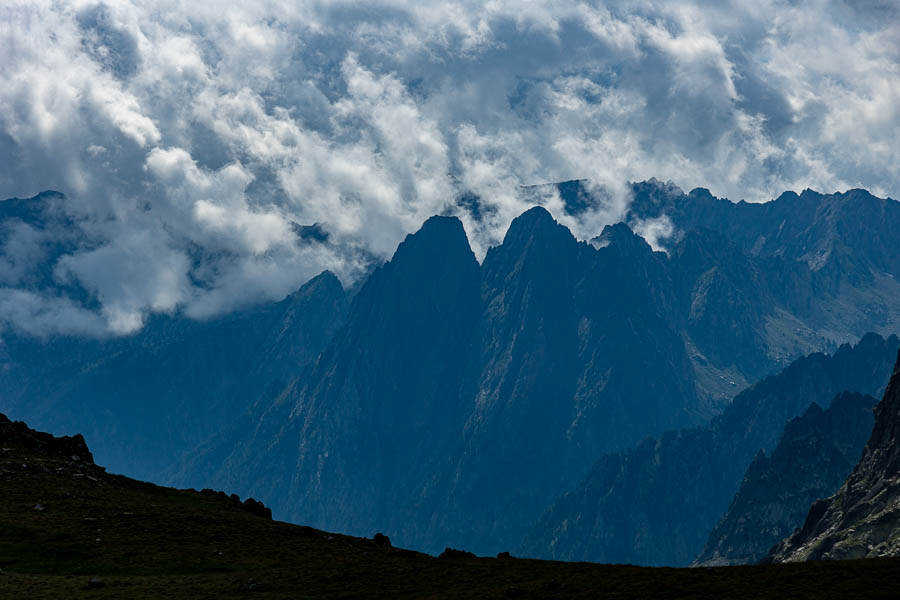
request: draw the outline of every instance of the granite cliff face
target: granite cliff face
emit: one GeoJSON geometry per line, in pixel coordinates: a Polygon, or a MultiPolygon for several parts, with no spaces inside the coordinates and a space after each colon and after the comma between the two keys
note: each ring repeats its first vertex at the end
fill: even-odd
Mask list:
{"type": "Polygon", "coordinates": [[[558,499],[543,515],[520,549],[522,555],[561,560],[580,560],[655,565],[688,565],[702,550],[710,532],[738,490],[745,471],[760,449],[770,453],[777,443],[785,422],[806,412],[813,403],[825,406],[842,390],[857,390],[876,395],[887,380],[900,341],[895,336],[885,340],[871,333],[855,346],[843,346],[831,356],[817,354],[802,358],[777,375],[769,377],[738,395],[722,414],[705,426],[666,433],[659,437],[647,439],[634,449],[602,457],[578,486],[558,499]]]}
{"type": "Polygon", "coordinates": [[[727,512],[712,531],[703,551],[691,565],[696,566],[713,566],[756,563],[765,557],[772,545],[782,540],[803,523],[812,502],[831,495],[839,488],[855,465],[871,432],[874,419],[872,411],[878,401],[872,396],[843,392],[831,401],[830,406],[824,410],[817,404],[812,404],[803,415],[788,422],[777,446],[770,455],[760,452],[748,468],[740,487],[727,512]]]}
{"type": "Polygon", "coordinates": [[[833,496],[813,503],[802,527],[771,550],[766,562],[790,562],[807,560],[863,558],[900,555],[900,356],[884,396],[875,409],[875,424],[862,456],[841,488],[833,496]]]}

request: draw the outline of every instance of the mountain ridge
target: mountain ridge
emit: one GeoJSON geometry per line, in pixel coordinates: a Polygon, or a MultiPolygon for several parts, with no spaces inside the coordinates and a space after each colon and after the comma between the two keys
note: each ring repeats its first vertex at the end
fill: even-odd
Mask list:
{"type": "Polygon", "coordinates": [[[854,389],[875,394],[889,374],[900,340],[895,335],[887,340],[870,333],[854,347],[845,344],[832,356],[816,354],[801,358],[779,374],[767,378],[738,395],[725,411],[705,426],[666,433],[656,438],[649,438],[631,450],[602,457],[574,490],[565,494],[547,509],[518,549],[521,554],[558,560],[616,561],[633,564],[678,566],[688,564],[702,551],[708,535],[737,492],[746,469],[761,448],[771,453],[786,421],[803,413],[814,402],[825,405],[842,390],[854,389]]]}
{"type": "Polygon", "coordinates": [[[898,437],[898,424],[900,420],[900,353],[898,355],[890,383],[875,411],[875,423],[862,456],[840,489],[831,497],[814,502],[810,508],[803,526],[770,550],[764,562],[787,562],[811,560],[865,558],[900,555],[900,441],[898,437]]]}
{"type": "Polygon", "coordinates": [[[740,487],[726,513],[713,529],[702,553],[693,561],[692,566],[755,564],[765,557],[769,549],[803,523],[811,503],[834,493],[847,477],[861,454],[874,423],[873,410],[878,401],[873,397],[850,392],[841,392],[825,410],[813,402],[804,414],[788,422],[778,444],[770,454],[760,451],[748,468],[740,487]]]}

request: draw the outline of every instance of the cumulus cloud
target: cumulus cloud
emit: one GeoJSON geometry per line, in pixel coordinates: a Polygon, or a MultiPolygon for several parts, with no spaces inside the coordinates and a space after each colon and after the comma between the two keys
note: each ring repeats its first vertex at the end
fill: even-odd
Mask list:
{"type": "MultiPolygon", "coordinates": [[[[255,301],[280,298],[326,267],[348,282],[391,254],[399,241],[433,213],[458,214],[478,255],[500,240],[511,219],[537,200],[585,240],[624,215],[629,200],[626,182],[657,177],[688,189],[701,185],[735,200],[766,201],[786,189],[814,188],[826,191],[858,186],[896,197],[900,188],[900,21],[895,3],[818,0],[804,4],[777,0],[757,2],[654,1],[597,3],[585,1],[413,2],[405,0],[233,3],[123,0],[11,1],[0,8],[0,199],[54,188],[66,193],[67,224],[76,238],[61,254],[48,251],[47,234],[34,224],[11,219],[0,234],[0,320],[30,331],[128,333],[140,327],[148,313],[182,311],[200,319],[255,301]],[[551,187],[523,195],[521,185],[589,177],[593,204],[577,215],[569,215],[551,187]],[[317,223],[328,241],[298,237],[298,226],[317,223]],[[83,290],[93,302],[65,297],[65,289],[83,290]]],[[[657,248],[669,234],[663,221],[642,228],[657,248]]]]}

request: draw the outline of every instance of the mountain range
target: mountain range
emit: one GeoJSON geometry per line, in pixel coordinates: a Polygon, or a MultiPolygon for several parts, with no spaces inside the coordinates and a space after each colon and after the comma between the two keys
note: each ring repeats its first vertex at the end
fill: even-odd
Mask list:
{"type": "MultiPolygon", "coordinates": [[[[554,532],[545,510],[564,492],[583,489],[600,463],[647,446],[645,439],[667,439],[710,430],[751,404],[730,401],[743,389],[812,352],[833,352],[804,359],[824,378],[783,401],[759,402],[763,429],[746,438],[700,522],[705,528],[658,554],[630,554],[615,544],[603,553],[607,560],[683,565],[693,560],[739,486],[741,477],[760,448],[772,451],[786,421],[846,390],[874,394],[886,379],[897,340],[868,336],[855,347],[837,347],[871,332],[894,333],[900,316],[899,262],[890,240],[900,221],[898,203],[856,189],[844,194],[789,193],[763,205],[729,202],[700,189],[685,194],[671,185],[652,181],[632,185],[634,199],[621,221],[580,242],[543,208],[535,207],[512,221],[503,241],[478,262],[457,217],[435,216],[401,243],[393,257],[347,293],[333,275],[325,272],[283,301],[198,323],[178,314],[153,316],[139,334],[116,339],[37,338],[8,326],[1,335],[0,409],[48,430],[85,433],[98,457],[115,470],[181,485],[225,488],[263,499],[280,518],[353,534],[383,530],[402,545],[434,552],[448,545],[489,553],[523,546],[535,555],[594,556],[556,544],[539,546],[538,519],[554,532]],[[657,252],[636,232],[657,221],[669,221],[672,231],[657,252]],[[860,368],[844,377],[841,360],[860,368]]],[[[65,227],[65,197],[48,193],[32,199],[0,202],[4,243],[23,231],[65,227]]],[[[90,240],[48,248],[35,277],[11,276],[4,284],[96,301],[87,291],[67,288],[53,276],[55,260],[90,240]]],[[[571,214],[594,202],[587,183],[575,181],[556,185],[571,214]]],[[[672,523],[647,532],[647,545],[654,545],[672,523]]],[[[667,519],[688,518],[675,510],[667,519]]]]}
{"type": "Polygon", "coordinates": [[[818,500],[811,505],[805,521],[793,534],[771,549],[765,562],[787,562],[830,559],[868,558],[900,555],[900,441],[897,436],[900,423],[900,355],[888,388],[875,410],[875,423],[862,455],[845,482],[833,496],[818,500]]]}
{"type": "Polygon", "coordinates": [[[768,456],[761,450],[748,468],[740,487],[726,513],[712,531],[705,547],[691,566],[754,564],[766,557],[769,549],[802,525],[812,503],[834,493],[844,482],[858,460],[874,423],[873,409],[877,402],[872,396],[842,391],[825,410],[813,402],[803,415],[789,421],[776,448],[768,456]]]}
{"type": "Polygon", "coordinates": [[[844,345],[832,355],[815,354],[799,359],[780,373],[765,379],[739,394],[723,413],[701,427],[668,432],[658,438],[649,438],[633,449],[601,457],[588,476],[571,492],[565,494],[548,509],[520,549],[521,554],[561,560],[619,562],[633,564],[687,566],[702,552],[708,535],[739,490],[745,471],[760,451],[773,453],[787,421],[805,413],[813,404],[829,407],[833,397],[845,390],[856,390],[877,396],[887,383],[900,342],[895,335],[886,340],[870,333],[855,346],[844,345]]]}

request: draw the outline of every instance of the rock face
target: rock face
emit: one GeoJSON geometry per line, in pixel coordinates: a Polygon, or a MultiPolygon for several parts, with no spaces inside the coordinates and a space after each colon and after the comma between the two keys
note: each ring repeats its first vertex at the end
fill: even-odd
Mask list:
{"type": "Polygon", "coordinates": [[[22,421],[12,421],[0,412],[0,445],[13,445],[18,446],[36,455],[78,461],[87,464],[94,464],[93,456],[88,448],[82,435],[56,437],[50,434],[31,429],[22,421]]]}
{"type": "Polygon", "coordinates": [[[846,559],[900,555],[900,356],[886,392],[875,410],[875,424],[862,456],[842,487],[832,497],[813,503],[802,528],[773,548],[766,560],[773,562],[788,562],[827,559],[846,559]]]}
{"type": "Polygon", "coordinates": [[[802,525],[811,503],[834,493],[846,479],[856,463],[871,432],[874,419],[872,411],[878,401],[872,396],[844,392],[832,400],[826,411],[815,403],[801,416],[789,421],[777,446],[770,456],[761,451],[747,470],[740,488],[727,512],[712,531],[705,548],[691,566],[714,566],[757,563],[764,558],[771,547],[802,525]]]}
{"type": "Polygon", "coordinates": [[[708,535],[738,490],[745,471],[760,449],[771,453],[787,421],[804,413],[814,402],[825,407],[842,390],[852,389],[876,395],[887,380],[900,342],[895,336],[885,340],[871,333],[854,347],[843,346],[831,356],[817,354],[802,358],[777,375],[769,377],[738,395],[730,406],[706,426],[666,433],[660,437],[648,439],[633,449],[601,458],[577,488],[561,497],[546,512],[521,546],[520,555],[564,560],[631,563],[649,565],[687,565],[702,551],[708,535]]]}

